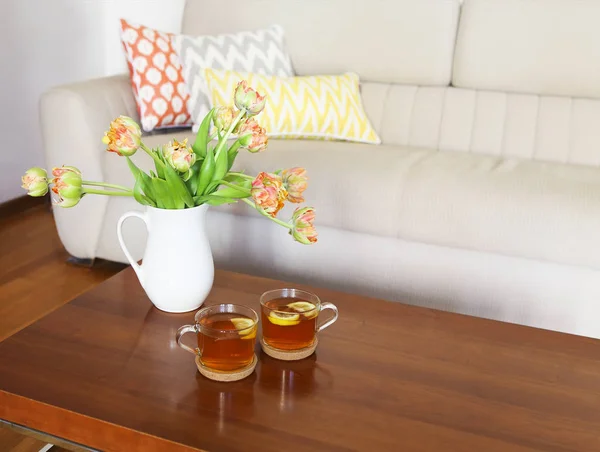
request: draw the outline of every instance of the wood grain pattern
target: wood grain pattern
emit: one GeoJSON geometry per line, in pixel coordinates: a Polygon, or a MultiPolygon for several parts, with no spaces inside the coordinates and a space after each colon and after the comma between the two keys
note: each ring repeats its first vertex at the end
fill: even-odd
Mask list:
{"type": "Polygon", "coordinates": [[[92,268],[75,267],[67,264],[66,260],[69,256],[63,247],[57,234],[51,212],[43,205],[8,217],[0,217],[0,241],[2,248],[0,255],[0,340],[5,338],[103,281],[123,269],[125,265],[100,261],[92,268]]]}
{"type": "MultiPolygon", "coordinates": [[[[0,244],[2,248],[0,255],[0,341],[66,303],[79,294],[93,287],[124,268],[123,265],[101,261],[93,268],[78,268],[66,264],[67,254],[58,237],[53,218],[44,198],[35,198],[27,197],[0,205],[0,244]]],[[[25,437],[0,425],[0,452],[38,452],[45,442],[25,437]]]]}
{"type": "Polygon", "coordinates": [[[43,206],[50,208],[51,203],[49,195],[41,197],[32,197],[27,195],[23,195],[0,204],[0,219],[3,219],[11,217],[14,221],[20,220],[14,216],[33,208],[43,206]]]}
{"type": "Polygon", "coordinates": [[[52,446],[49,452],[91,452],[92,449],[65,440],[39,431],[30,429],[13,423],[8,423],[2,420],[0,424],[3,427],[0,430],[0,449],[4,452],[39,452],[41,449],[49,444],[52,446]]]}
{"type": "MultiPolygon", "coordinates": [[[[151,452],[158,452],[166,450],[177,452],[188,452],[197,450],[159,438],[137,432],[130,429],[115,426],[100,420],[78,414],[0,390],[0,407],[9,407],[13,421],[22,425],[27,425],[34,422],[38,429],[49,432],[54,431],[59,424],[61,429],[61,436],[80,444],[94,444],[94,449],[107,450],[135,450],[151,452]]],[[[4,417],[2,414],[4,410],[0,408],[0,416],[4,417]]]]}
{"type": "Polygon", "coordinates": [[[5,428],[0,428],[0,450],[8,452],[37,452],[46,445],[46,443],[37,439],[18,434],[9,429],[4,427],[5,428]]]}
{"type": "MultiPolygon", "coordinates": [[[[556,451],[600,451],[600,341],[350,295],[322,289],[313,289],[323,300],[335,303],[341,312],[338,322],[320,334],[317,354],[299,362],[280,362],[261,353],[256,372],[245,380],[232,383],[211,382],[198,374],[192,355],[177,348],[173,340],[177,327],[193,321],[193,313],[167,314],[153,308],[142,291],[131,269],[127,269],[0,344],[0,416],[108,451],[160,450],[161,441],[172,441],[187,449],[229,451],[348,451],[556,451]],[[101,433],[94,435],[94,427],[102,423],[101,433]],[[42,404],[47,411],[40,417],[38,409],[42,404]]],[[[234,302],[258,308],[261,292],[285,286],[282,282],[219,271],[207,303],[234,302]]]]}

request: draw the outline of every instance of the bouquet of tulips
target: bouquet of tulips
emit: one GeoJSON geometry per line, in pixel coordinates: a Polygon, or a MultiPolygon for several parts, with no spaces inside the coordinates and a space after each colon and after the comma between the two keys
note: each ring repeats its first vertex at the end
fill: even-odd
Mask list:
{"type": "Polygon", "coordinates": [[[234,95],[234,107],[219,107],[211,110],[201,124],[194,143],[190,148],[186,140],[179,142],[175,140],[159,148],[150,149],[142,142],[140,127],[132,118],[121,116],[112,122],[102,141],[107,145],[107,150],[125,158],[135,180],[133,189],[114,184],[83,180],[82,174],[76,167],[64,166],[52,170],[53,179],[49,181],[45,170],[38,167],[30,168],[22,178],[22,185],[30,196],[44,196],[48,191],[50,183],[56,197],[54,204],[63,207],[74,207],[85,195],[132,196],[140,204],[163,209],[177,209],[192,208],[203,204],[218,205],[242,201],[273,221],[289,230],[294,239],[303,244],[315,243],[318,237],[313,223],[315,216],[313,207],[296,208],[289,223],[275,218],[285,202],[300,203],[304,202],[303,193],[307,186],[306,170],[297,167],[272,173],[262,172],[255,177],[231,170],[239,151],[243,149],[253,153],[264,151],[268,143],[266,132],[258,123],[254,117],[264,109],[266,98],[248,86],[246,81],[242,81],[237,85],[234,95]],[[155,170],[145,173],[128,158],[140,149],[152,158],[155,170]],[[234,134],[236,140],[230,140],[234,134]]]}

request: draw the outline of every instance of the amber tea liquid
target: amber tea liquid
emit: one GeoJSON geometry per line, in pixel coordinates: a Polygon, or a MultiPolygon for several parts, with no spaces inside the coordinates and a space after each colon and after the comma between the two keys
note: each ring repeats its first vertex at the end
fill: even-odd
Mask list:
{"type": "Polygon", "coordinates": [[[319,312],[318,308],[314,303],[308,302],[300,298],[282,297],[265,302],[261,309],[261,316],[263,332],[263,339],[269,345],[275,348],[283,350],[298,350],[312,345],[315,339],[316,325],[316,320],[319,312]]]}
{"type": "Polygon", "coordinates": [[[234,313],[217,313],[203,318],[199,321],[200,326],[198,336],[198,346],[201,353],[201,360],[204,365],[212,369],[223,371],[231,371],[243,368],[251,363],[253,359],[257,326],[253,320],[243,315],[234,313]]]}

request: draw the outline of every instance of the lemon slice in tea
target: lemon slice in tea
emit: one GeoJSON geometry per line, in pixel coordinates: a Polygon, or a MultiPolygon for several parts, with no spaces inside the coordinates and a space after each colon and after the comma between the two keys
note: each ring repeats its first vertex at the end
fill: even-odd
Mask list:
{"type": "Polygon", "coordinates": [[[291,313],[272,311],[269,314],[268,320],[272,323],[276,325],[283,326],[289,326],[296,325],[300,322],[299,318],[299,314],[295,313],[291,313]]]}
{"type": "Polygon", "coordinates": [[[233,323],[233,324],[242,339],[251,339],[256,337],[256,328],[254,328],[254,320],[247,318],[233,318],[229,320],[233,323]]]}
{"type": "Polygon", "coordinates": [[[245,340],[255,339],[257,330],[256,328],[251,328],[253,329],[249,329],[242,332],[240,332],[240,339],[245,340]]]}
{"type": "Polygon", "coordinates": [[[316,309],[316,305],[312,303],[305,301],[297,301],[288,304],[287,306],[297,312],[303,313],[306,318],[309,319],[316,317],[318,315],[318,311],[316,309]]]}
{"type": "Polygon", "coordinates": [[[310,311],[316,308],[316,306],[312,303],[305,301],[298,301],[287,304],[287,306],[295,311],[300,313],[310,311]]]}

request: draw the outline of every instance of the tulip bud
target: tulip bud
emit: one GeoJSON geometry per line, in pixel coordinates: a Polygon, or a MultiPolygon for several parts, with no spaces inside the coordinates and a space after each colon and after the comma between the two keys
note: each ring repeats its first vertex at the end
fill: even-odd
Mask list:
{"type": "Polygon", "coordinates": [[[77,168],[70,166],[64,166],[60,168],[54,168],[52,172],[54,179],[52,180],[53,186],[52,191],[60,197],[55,204],[62,207],[72,207],[76,205],[83,195],[81,172],[77,168]]]}
{"type": "Polygon", "coordinates": [[[234,120],[236,115],[234,109],[231,107],[218,107],[215,112],[213,118],[213,122],[216,128],[222,133],[227,131],[231,125],[234,120]]]}
{"type": "Polygon", "coordinates": [[[305,245],[312,244],[317,242],[317,232],[314,226],[315,212],[313,207],[304,207],[302,208],[298,208],[293,212],[292,221],[293,227],[290,232],[294,239],[300,243],[305,245]]]}
{"type": "Polygon", "coordinates": [[[48,187],[47,172],[43,169],[38,167],[34,167],[27,170],[25,174],[22,178],[22,188],[28,190],[28,195],[34,197],[40,197],[45,195],[48,191],[48,187]]]}
{"type": "Polygon", "coordinates": [[[124,116],[120,116],[110,123],[110,129],[106,132],[102,140],[107,146],[107,151],[116,153],[121,156],[130,156],[134,154],[141,145],[141,131],[139,126],[132,118],[124,116]]]}
{"type": "Polygon", "coordinates": [[[301,194],[307,189],[308,180],[305,168],[296,167],[284,170],[281,174],[285,188],[288,192],[288,198],[291,203],[300,203],[304,202],[304,198],[301,194]]]}
{"type": "Polygon", "coordinates": [[[249,118],[240,125],[238,132],[239,139],[241,146],[246,148],[253,153],[264,151],[266,149],[268,142],[268,138],[266,134],[266,130],[259,125],[254,118],[249,118]]]}
{"type": "Polygon", "coordinates": [[[245,111],[248,116],[253,116],[259,114],[264,109],[266,101],[266,96],[262,96],[257,92],[253,88],[249,87],[246,80],[241,80],[237,86],[234,95],[234,102],[236,107],[241,111],[245,111]]]}
{"type": "MultiPolygon", "coordinates": [[[[163,148],[163,155],[168,164],[177,171],[181,173],[186,173],[186,176],[191,175],[190,168],[196,161],[196,156],[192,149],[187,144],[187,138],[181,142],[174,140],[163,148]]],[[[184,179],[188,179],[184,177],[184,179]]]]}
{"type": "Polygon", "coordinates": [[[263,172],[262,172],[252,181],[251,195],[256,205],[264,210],[265,212],[273,217],[281,210],[287,197],[287,192],[284,187],[280,176],[263,172]]]}

